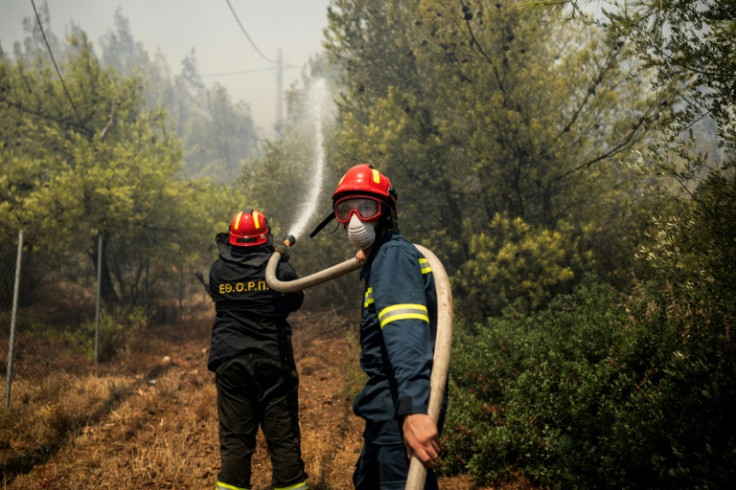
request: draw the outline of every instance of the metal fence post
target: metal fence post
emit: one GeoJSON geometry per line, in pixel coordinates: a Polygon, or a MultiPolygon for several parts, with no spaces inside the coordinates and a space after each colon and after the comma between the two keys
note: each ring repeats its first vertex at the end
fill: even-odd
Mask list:
{"type": "Polygon", "coordinates": [[[17,314],[21,268],[23,240],[23,230],[21,229],[18,236],[18,245],[15,274],[10,331],[10,336],[8,352],[8,359],[5,398],[5,407],[8,408],[10,403],[14,352],[15,335],[17,314]]]}
{"type": "Polygon", "coordinates": [[[103,237],[101,233],[98,238],[98,249],[97,272],[96,304],[95,323],[94,348],[94,360],[95,364],[98,364],[98,359],[100,328],[100,313],[101,291],[101,281],[102,255],[103,237]]]}
{"type": "Polygon", "coordinates": [[[180,250],[180,265],[179,270],[180,274],[179,281],[178,316],[177,321],[182,321],[183,317],[183,307],[184,285],[184,262],[183,251],[180,250]]]}

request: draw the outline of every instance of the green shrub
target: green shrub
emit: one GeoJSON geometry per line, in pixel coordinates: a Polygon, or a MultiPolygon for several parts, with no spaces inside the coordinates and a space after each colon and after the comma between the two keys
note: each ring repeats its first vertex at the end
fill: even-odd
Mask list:
{"type": "Polygon", "coordinates": [[[592,259],[589,253],[580,253],[575,230],[562,221],[555,229],[535,227],[518,218],[512,220],[497,214],[490,224],[488,233],[479,233],[472,236],[469,245],[469,260],[454,274],[453,285],[459,294],[459,309],[465,318],[480,318],[490,315],[497,316],[504,308],[512,307],[521,313],[533,312],[543,307],[557,294],[570,291],[575,283],[576,276],[592,259]]]}
{"type": "MultiPolygon", "coordinates": [[[[106,311],[102,311],[100,317],[98,344],[98,361],[106,361],[111,359],[118,353],[130,347],[130,344],[136,340],[144,330],[148,323],[147,318],[142,308],[125,308],[119,307],[106,311]]],[[[90,359],[94,358],[95,321],[91,320],[82,324],[79,330],[65,332],[65,343],[73,349],[86,354],[90,359]]]]}
{"type": "Polygon", "coordinates": [[[456,448],[448,447],[448,458],[463,462],[480,484],[486,484],[502,479],[520,470],[547,486],[563,481],[565,485],[586,485],[602,468],[590,458],[597,459],[584,445],[590,435],[601,431],[612,417],[610,379],[615,376],[616,364],[612,357],[626,341],[622,328],[626,315],[606,306],[615,304],[615,295],[603,286],[592,284],[581,288],[574,297],[559,297],[549,309],[530,318],[508,317],[492,319],[471,333],[462,333],[456,336],[453,363],[453,377],[458,389],[452,399],[459,398],[464,405],[462,418],[457,421],[454,409],[448,418],[449,428],[453,432],[460,426],[469,429],[475,438],[465,453],[453,454],[456,448]]]}
{"type": "Polygon", "coordinates": [[[736,348],[731,327],[735,319],[729,308],[723,310],[720,297],[703,297],[699,294],[676,294],[673,288],[665,287],[658,295],[642,293],[632,298],[631,304],[640,306],[635,319],[641,330],[668,331],[673,340],[670,351],[652,361],[648,382],[640,387],[638,403],[632,407],[639,425],[635,429],[647,434],[651,439],[649,453],[652,469],[657,481],[670,488],[731,488],[736,480],[736,423],[733,416],[736,411],[736,348]]]}
{"type": "Polygon", "coordinates": [[[643,288],[627,299],[605,286],[589,279],[570,296],[557,297],[547,310],[530,317],[504,316],[475,326],[457,325],[453,353],[451,402],[444,433],[445,454],[440,469],[448,473],[468,470],[479,485],[498,483],[514,474],[524,473],[541,485],[558,488],[718,488],[734,478],[736,466],[733,414],[735,383],[733,346],[705,334],[693,339],[694,324],[707,323],[708,312],[693,316],[694,305],[665,295],[654,297],[643,288]]]}

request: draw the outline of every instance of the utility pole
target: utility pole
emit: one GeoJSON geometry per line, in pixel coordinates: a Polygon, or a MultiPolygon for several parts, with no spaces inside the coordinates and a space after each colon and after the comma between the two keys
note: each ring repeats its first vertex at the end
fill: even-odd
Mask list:
{"type": "Polygon", "coordinates": [[[276,91],[277,89],[276,100],[276,128],[277,138],[281,139],[282,136],[283,120],[283,61],[281,49],[279,47],[277,54],[277,58],[276,62],[277,66],[277,84],[276,91]]]}

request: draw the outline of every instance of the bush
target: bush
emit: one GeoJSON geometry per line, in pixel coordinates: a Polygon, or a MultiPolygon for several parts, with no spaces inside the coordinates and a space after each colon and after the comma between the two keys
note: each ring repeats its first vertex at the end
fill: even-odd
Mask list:
{"type": "Polygon", "coordinates": [[[488,233],[480,233],[472,236],[469,246],[470,258],[453,277],[453,284],[459,293],[459,298],[467,298],[468,302],[459,300],[459,309],[466,318],[480,318],[490,315],[497,316],[504,308],[512,307],[521,313],[529,313],[542,308],[557,294],[571,291],[578,273],[592,260],[589,253],[579,253],[578,241],[572,227],[561,222],[554,230],[533,227],[519,218],[511,220],[496,214],[490,225],[488,233]]]}
{"type": "MultiPolygon", "coordinates": [[[[147,325],[148,321],[142,308],[125,309],[119,306],[108,311],[102,311],[100,319],[98,345],[98,360],[102,362],[110,360],[118,353],[130,347],[131,343],[136,341],[147,325]]],[[[79,330],[66,332],[66,341],[69,346],[87,354],[90,359],[94,359],[95,321],[86,321],[79,330]]]]}
{"type": "Polygon", "coordinates": [[[474,326],[458,326],[453,355],[451,403],[443,440],[447,449],[440,468],[445,472],[469,471],[479,485],[497,483],[515,474],[524,473],[541,485],[557,488],[718,488],[734,478],[736,435],[729,413],[733,413],[736,389],[733,348],[710,336],[690,337],[696,323],[707,322],[707,314],[692,316],[692,306],[667,295],[654,296],[643,288],[629,298],[620,297],[606,286],[587,279],[571,296],[557,297],[546,311],[524,318],[509,315],[474,326]]]}

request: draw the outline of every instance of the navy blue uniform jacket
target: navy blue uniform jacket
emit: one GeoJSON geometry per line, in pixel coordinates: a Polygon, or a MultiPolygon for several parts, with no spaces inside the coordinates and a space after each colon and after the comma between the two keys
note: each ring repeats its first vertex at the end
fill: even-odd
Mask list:
{"type": "Polygon", "coordinates": [[[404,414],[427,413],[430,389],[430,378],[436,333],[437,304],[434,280],[428,262],[418,250],[398,232],[389,231],[379,239],[360,272],[365,285],[361,324],[361,366],[369,378],[364,388],[354,401],[354,413],[366,420],[365,439],[375,444],[399,444],[403,442],[401,426],[404,414]]]}

